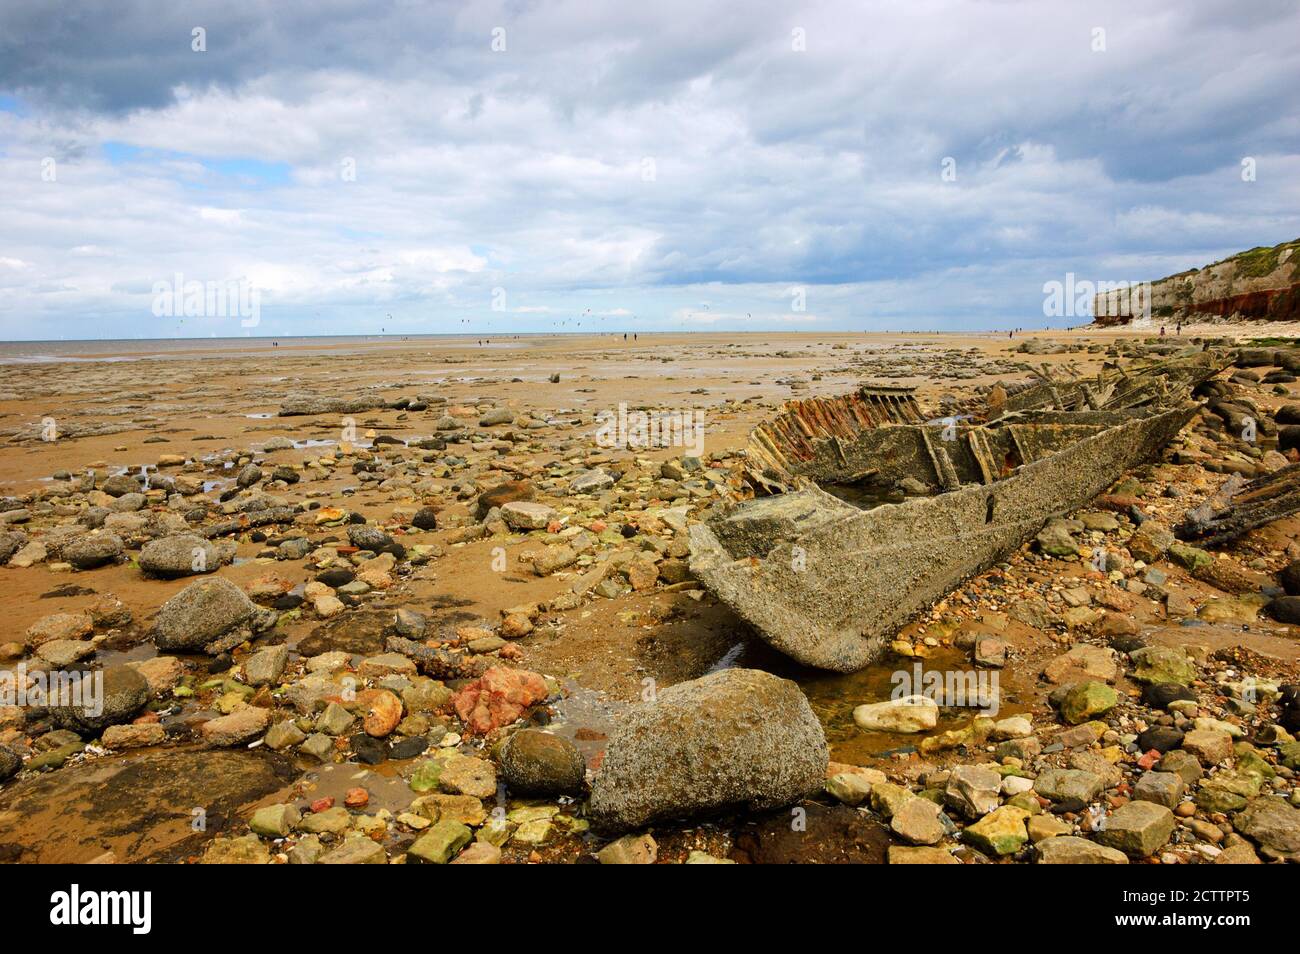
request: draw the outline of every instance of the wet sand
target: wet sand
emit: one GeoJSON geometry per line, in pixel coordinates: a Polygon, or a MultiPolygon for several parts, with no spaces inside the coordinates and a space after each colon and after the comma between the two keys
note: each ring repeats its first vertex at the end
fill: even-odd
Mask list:
{"type": "MultiPolygon", "coordinates": [[[[231,487],[245,457],[312,473],[312,479],[276,491],[284,497],[362,511],[372,524],[397,524],[426,499],[439,506],[439,530],[402,532],[401,542],[438,547],[438,557],[366,599],[365,612],[388,617],[399,607],[417,607],[440,632],[466,625],[494,626],[510,608],[552,602],[573,583],[571,574],[536,576],[526,567],[540,546],[526,536],[466,538],[476,493],[503,480],[538,476],[559,461],[585,466],[680,458],[681,446],[633,451],[600,447],[591,424],[593,414],[626,406],[705,414],[704,459],[739,450],[750,428],[789,399],[842,393],[864,382],[915,386],[923,408],[985,384],[1030,380],[1032,367],[1086,375],[1102,367],[1108,346],[1126,337],[1149,337],[1119,328],[1017,334],[871,334],[783,333],[613,336],[545,336],[493,340],[483,348],[472,339],[284,340],[278,348],[262,338],[197,344],[99,343],[78,353],[26,344],[0,346],[0,496],[38,493],[73,474],[161,473],[201,478],[213,499],[231,487]],[[472,432],[483,408],[502,405],[538,423],[524,438],[508,440],[497,429],[425,458],[460,453],[472,461],[473,483],[464,488],[454,473],[435,478],[422,492],[361,481],[349,466],[313,468],[322,456],[351,460],[345,440],[364,454],[436,434],[438,421],[450,415],[472,432]],[[276,415],[284,400],[303,393],[316,397],[434,400],[422,410],[378,406],[351,414],[276,415]],[[1015,350],[1029,337],[1070,344],[1068,353],[1023,354],[1015,350]],[[286,450],[263,450],[276,437],[293,443],[286,450]]],[[[853,706],[888,698],[894,663],[843,677],[802,670],[757,641],[731,612],[698,589],[630,592],[549,614],[516,647],[512,664],[551,675],[570,687],[572,713],[594,739],[608,726],[608,712],[640,695],[648,678],[663,687],[736,663],[764,669],[799,680],[826,729],[834,760],[862,765],[913,751],[908,737],[859,731],[852,723],[853,706]]],[[[132,560],[88,572],[69,573],[44,564],[0,569],[7,583],[3,604],[13,639],[50,612],[77,612],[109,592],[129,606],[135,620],[124,634],[102,646],[96,662],[107,665],[153,655],[145,635],[159,606],[194,580],[146,578],[132,560]]],[[[1004,613],[985,627],[1008,641],[1020,662],[1003,674],[1003,716],[1043,708],[1046,689],[1033,674],[1062,648],[1050,635],[1007,621],[1004,613]]],[[[1239,627],[1201,627],[1195,639],[1214,648],[1242,645],[1289,665],[1300,656],[1290,628],[1265,623],[1244,635],[1239,627]]],[[[300,565],[266,559],[263,539],[236,538],[237,560],[219,573],[243,587],[272,570],[298,585],[312,578],[300,565]]],[[[306,614],[279,627],[292,648],[332,627],[306,614]]],[[[1245,339],[1281,334],[1275,327],[1183,328],[1184,339],[1202,333],[1245,339]]],[[[1138,624],[1152,641],[1173,644],[1185,637],[1156,615],[1139,615],[1138,624]]],[[[141,848],[121,839],[111,845],[133,857],[179,850],[180,838],[169,835],[141,848]]],[[[946,607],[901,633],[924,651],[925,638],[946,607]]],[[[939,730],[954,728],[963,720],[949,713],[939,730]]],[[[43,856],[66,857],[66,846],[53,846],[43,856]]],[[[255,798],[274,801],[290,787],[255,798]]],[[[585,753],[597,762],[599,745],[585,753]]]]}

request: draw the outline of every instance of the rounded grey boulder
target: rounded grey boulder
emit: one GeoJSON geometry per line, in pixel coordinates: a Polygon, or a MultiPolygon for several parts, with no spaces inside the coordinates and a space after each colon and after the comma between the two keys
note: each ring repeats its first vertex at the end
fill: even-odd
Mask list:
{"type": "Polygon", "coordinates": [[[106,494],[111,497],[117,498],[129,493],[139,492],[141,486],[140,482],[133,476],[125,474],[118,474],[110,477],[103,482],[100,489],[106,494]]]}
{"type": "Polygon", "coordinates": [[[210,541],[193,534],[182,534],[151,541],[141,549],[138,563],[143,572],[153,576],[165,578],[175,578],[212,572],[227,561],[227,552],[210,541]]]}
{"type": "Polygon", "coordinates": [[[574,744],[565,738],[535,729],[522,729],[512,734],[501,746],[500,759],[503,776],[510,789],[521,794],[544,795],[574,794],[582,790],[585,779],[585,760],[574,744]]]}
{"type": "Polygon", "coordinates": [[[258,608],[236,585],[221,577],[212,577],[191,584],[167,601],[158,611],[153,630],[154,641],[157,649],[169,651],[202,651],[204,647],[235,629],[251,623],[259,614],[258,608]]]}
{"type": "Polygon", "coordinates": [[[788,804],[821,789],[829,757],[823,729],[796,683],[755,669],[728,669],[660,691],[655,702],[641,704],[619,722],[610,736],[604,760],[592,784],[591,815],[598,827],[609,829],[638,828],[655,821],[731,809],[765,810],[788,804]]]}
{"type": "Polygon", "coordinates": [[[51,710],[55,722],[65,728],[82,733],[98,732],[109,726],[126,722],[136,714],[148,701],[150,694],[148,682],[136,669],[123,665],[104,670],[102,677],[102,698],[96,699],[98,674],[83,674],[80,704],[60,706],[51,710]]]}
{"type": "Polygon", "coordinates": [[[114,533],[104,533],[85,534],[62,548],[62,558],[78,569],[91,569],[112,562],[123,552],[124,544],[121,538],[114,533]]]}

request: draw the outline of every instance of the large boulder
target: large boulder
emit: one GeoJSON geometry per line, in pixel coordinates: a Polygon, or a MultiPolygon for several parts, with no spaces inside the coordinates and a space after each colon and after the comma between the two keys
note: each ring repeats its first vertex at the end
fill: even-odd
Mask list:
{"type": "Polygon", "coordinates": [[[1175,817],[1167,807],[1146,801],[1133,801],[1120,806],[1107,820],[1106,828],[1098,833],[1097,841],[1104,845],[1121,851],[1132,858],[1143,858],[1154,854],[1167,843],[1176,825],[1175,817]]]}
{"type": "Polygon", "coordinates": [[[80,640],[91,635],[94,627],[93,617],[87,613],[55,613],[41,618],[29,627],[25,635],[25,643],[28,648],[35,649],[47,643],[80,640]]]}
{"type": "Polygon", "coordinates": [[[1152,564],[1160,561],[1176,541],[1173,532],[1157,520],[1152,519],[1143,522],[1128,541],[1128,548],[1133,558],[1152,564]]]}
{"type": "Polygon", "coordinates": [[[599,826],[614,829],[638,828],[655,821],[729,809],[763,810],[786,805],[820,789],[830,757],[821,726],[797,684],[761,671],[730,668],[662,691],[654,702],[640,705],[623,718],[611,733],[603,763],[593,782],[589,812],[599,826]]]}
{"type": "Polygon", "coordinates": [[[191,534],[180,534],[148,542],[141,550],[138,562],[141,570],[150,575],[163,578],[176,578],[213,572],[233,556],[233,548],[221,547],[204,538],[191,534]]]}
{"type": "Polygon", "coordinates": [[[263,734],[270,725],[272,715],[269,709],[249,705],[238,709],[229,714],[208,720],[200,725],[200,736],[207,745],[218,748],[244,744],[263,734]]]}
{"type": "Polygon", "coordinates": [[[557,514],[550,506],[541,503],[524,501],[515,501],[503,505],[500,509],[501,517],[511,529],[523,531],[546,528],[557,514]]]}
{"type": "Polygon", "coordinates": [[[106,532],[86,534],[63,546],[61,555],[63,559],[77,569],[91,569],[113,562],[123,553],[124,541],[116,534],[106,532]]]}
{"type": "Polygon", "coordinates": [[[145,677],[131,667],[123,665],[107,669],[103,673],[83,674],[77,691],[68,690],[66,699],[52,699],[51,715],[56,724],[82,734],[96,734],[109,726],[127,722],[146,705],[150,697],[149,685],[145,677]]]}
{"type": "Polygon", "coordinates": [[[23,763],[22,757],[6,746],[0,744],[0,782],[4,782],[21,770],[23,763]]]}
{"type": "Polygon", "coordinates": [[[1278,580],[1287,596],[1295,596],[1300,595],[1300,560],[1296,560],[1287,564],[1278,574],[1278,580]]]}
{"type": "Polygon", "coordinates": [[[235,584],[221,577],[214,577],[191,584],[170,599],[159,609],[153,628],[154,642],[158,649],[165,651],[197,652],[253,624],[262,612],[235,584]]]}
{"type": "Polygon", "coordinates": [[[330,397],[311,394],[305,395],[298,394],[286,397],[278,412],[278,416],[308,416],[322,414],[352,414],[363,413],[381,406],[382,402],[377,396],[352,398],[330,397]]]}
{"type": "Polygon", "coordinates": [[[1101,845],[1080,837],[1065,835],[1045,838],[1037,846],[1039,864],[1129,864],[1128,857],[1121,851],[1101,845]]]}
{"type": "Polygon", "coordinates": [[[1187,686],[1194,682],[1198,675],[1195,663],[1182,649],[1160,646],[1151,646],[1138,649],[1129,654],[1134,666],[1132,679],[1149,684],[1170,683],[1187,686]]]}

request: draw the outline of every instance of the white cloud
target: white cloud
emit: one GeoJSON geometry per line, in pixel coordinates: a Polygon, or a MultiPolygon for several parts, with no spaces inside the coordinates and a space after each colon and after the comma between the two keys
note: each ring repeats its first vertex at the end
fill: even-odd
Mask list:
{"type": "Polygon", "coordinates": [[[1290,45],[1300,13],[1288,4],[1223,14],[1216,5],[1175,3],[971,4],[939,0],[875,7],[765,0],[731,13],[679,0],[638,8],[580,0],[440,6],[422,17],[402,3],[363,14],[329,4],[329,14],[285,0],[254,15],[218,3],[203,9],[213,39],[237,31],[243,45],[197,59],[173,54],[164,39],[173,13],[126,2],[88,38],[13,10],[0,13],[0,91],[21,105],[11,112],[0,98],[0,288],[0,335],[48,337],[48,324],[111,335],[147,313],[149,286],[178,272],[206,282],[248,277],[266,290],[261,332],[367,331],[386,316],[455,331],[468,319],[498,330],[551,330],[584,320],[634,328],[790,322],[788,287],[805,285],[812,303],[796,320],[815,327],[1015,325],[1039,313],[1043,280],[1122,267],[1126,278],[1153,277],[1231,250],[1300,235],[1300,106],[1277,91],[1297,86],[1300,64],[1290,45]],[[1108,51],[1096,55],[1088,46],[1093,24],[1108,23],[1108,51]],[[489,51],[490,28],[507,24],[508,52],[489,51]],[[1258,181],[1240,181],[1241,156],[1257,157],[1258,181]],[[806,29],[807,52],[790,49],[791,26],[806,29]],[[56,181],[41,180],[45,156],[57,159],[56,181]],[[491,310],[495,287],[508,290],[506,311],[491,310]],[[956,181],[941,178],[943,158],[955,159],[956,181]]]}
{"type": "Polygon", "coordinates": [[[202,207],[197,210],[199,218],[204,221],[229,226],[236,226],[242,224],[242,215],[239,210],[223,209],[208,207],[202,207]]]}

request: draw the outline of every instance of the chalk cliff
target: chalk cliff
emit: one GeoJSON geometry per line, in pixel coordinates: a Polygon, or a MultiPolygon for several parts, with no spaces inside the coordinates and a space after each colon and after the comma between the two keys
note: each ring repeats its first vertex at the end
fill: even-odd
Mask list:
{"type": "MultiPolygon", "coordinates": [[[[1204,267],[1183,272],[1152,282],[1150,288],[1150,315],[1153,320],[1165,323],[1181,321],[1234,320],[1300,321],[1300,239],[1269,247],[1257,247],[1204,267]]],[[[1134,320],[1133,312],[1146,309],[1141,295],[1117,295],[1112,292],[1096,295],[1093,309],[1094,323],[1100,325],[1126,324],[1134,320]]]]}

